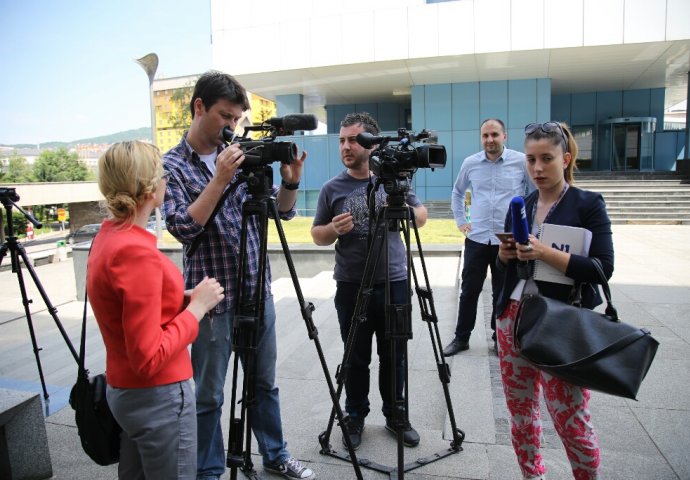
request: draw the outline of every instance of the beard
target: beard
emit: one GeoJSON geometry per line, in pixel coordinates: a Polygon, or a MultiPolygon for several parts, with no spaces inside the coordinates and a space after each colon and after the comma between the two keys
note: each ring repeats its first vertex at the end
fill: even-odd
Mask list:
{"type": "Polygon", "coordinates": [[[369,159],[368,154],[365,156],[355,156],[351,155],[341,159],[342,162],[347,168],[355,170],[360,169],[364,165],[368,164],[369,159]]]}

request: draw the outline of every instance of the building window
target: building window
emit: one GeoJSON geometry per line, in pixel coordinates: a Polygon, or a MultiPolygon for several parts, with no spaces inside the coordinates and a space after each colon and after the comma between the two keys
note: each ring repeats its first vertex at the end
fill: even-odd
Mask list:
{"type": "Polygon", "coordinates": [[[593,126],[589,125],[587,126],[576,126],[571,128],[571,131],[578,146],[579,150],[577,161],[577,166],[579,170],[592,170],[592,158],[593,136],[593,126]]]}

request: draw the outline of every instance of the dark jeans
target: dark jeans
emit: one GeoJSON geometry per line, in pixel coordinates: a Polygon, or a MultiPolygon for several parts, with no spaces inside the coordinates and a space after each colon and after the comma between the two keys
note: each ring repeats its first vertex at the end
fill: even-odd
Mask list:
{"type": "Polygon", "coordinates": [[[501,282],[496,270],[495,262],[498,252],[498,245],[487,245],[473,241],[466,238],[463,254],[463,266],[460,298],[455,336],[458,340],[468,341],[475,325],[478,299],[487,275],[487,267],[491,268],[492,298],[491,328],[494,332],[492,339],[495,338],[495,325],[496,318],[495,303],[500,292],[501,282]]]}
{"type": "MultiPolygon", "coordinates": [[[[385,338],[385,284],[375,285],[366,312],[367,320],[357,326],[357,332],[348,361],[349,367],[345,384],[346,398],[345,409],[348,414],[354,417],[366,417],[370,410],[369,396],[370,372],[369,365],[371,361],[372,347],[372,336],[376,334],[377,353],[379,357],[379,389],[383,404],[382,410],[385,417],[392,415],[391,374],[391,341],[385,338]]],[[[337,282],[335,300],[342,340],[346,344],[360,286],[359,283],[337,282]]],[[[401,340],[396,340],[396,390],[398,399],[402,399],[405,374],[405,360],[402,347],[405,342],[401,340]]],[[[407,280],[390,282],[391,304],[405,304],[411,299],[407,287],[407,280]]]]}

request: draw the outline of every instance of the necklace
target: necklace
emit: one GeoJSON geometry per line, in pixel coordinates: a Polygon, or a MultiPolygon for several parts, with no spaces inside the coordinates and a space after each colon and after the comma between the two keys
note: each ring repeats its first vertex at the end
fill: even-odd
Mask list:
{"type": "Polygon", "coordinates": [[[553,204],[552,204],[542,222],[538,222],[537,217],[537,208],[539,201],[539,195],[537,191],[537,198],[533,206],[532,212],[532,216],[533,224],[538,224],[539,227],[542,223],[547,223],[547,221],[556,207],[563,197],[570,185],[566,182],[559,196],[553,204]]]}

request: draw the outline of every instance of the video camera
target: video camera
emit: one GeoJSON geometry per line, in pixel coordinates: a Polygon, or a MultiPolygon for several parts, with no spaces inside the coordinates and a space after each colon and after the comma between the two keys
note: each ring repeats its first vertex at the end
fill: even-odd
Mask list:
{"type": "Polygon", "coordinates": [[[245,159],[241,167],[242,170],[260,169],[278,161],[284,164],[290,164],[297,156],[297,146],[293,142],[285,141],[276,141],[277,136],[293,135],[295,130],[315,130],[319,123],[314,115],[306,114],[293,114],[282,117],[273,117],[259,125],[245,127],[243,136],[238,136],[228,127],[223,128],[219,135],[225,143],[239,143],[245,155],[245,159]],[[249,137],[248,133],[253,131],[263,132],[264,136],[258,140],[249,137]]]}
{"type": "Polygon", "coordinates": [[[383,136],[375,136],[366,132],[359,133],[356,138],[358,143],[365,148],[370,148],[375,145],[379,145],[378,149],[373,150],[370,156],[369,165],[370,170],[381,179],[388,179],[395,177],[410,177],[419,168],[444,168],[446,163],[446,151],[444,146],[436,144],[437,138],[433,133],[424,129],[417,135],[400,127],[397,137],[383,136]],[[422,145],[415,147],[414,142],[421,142],[422,145]],[[394,146],[389,142],[397,142],[394,146]]]}

